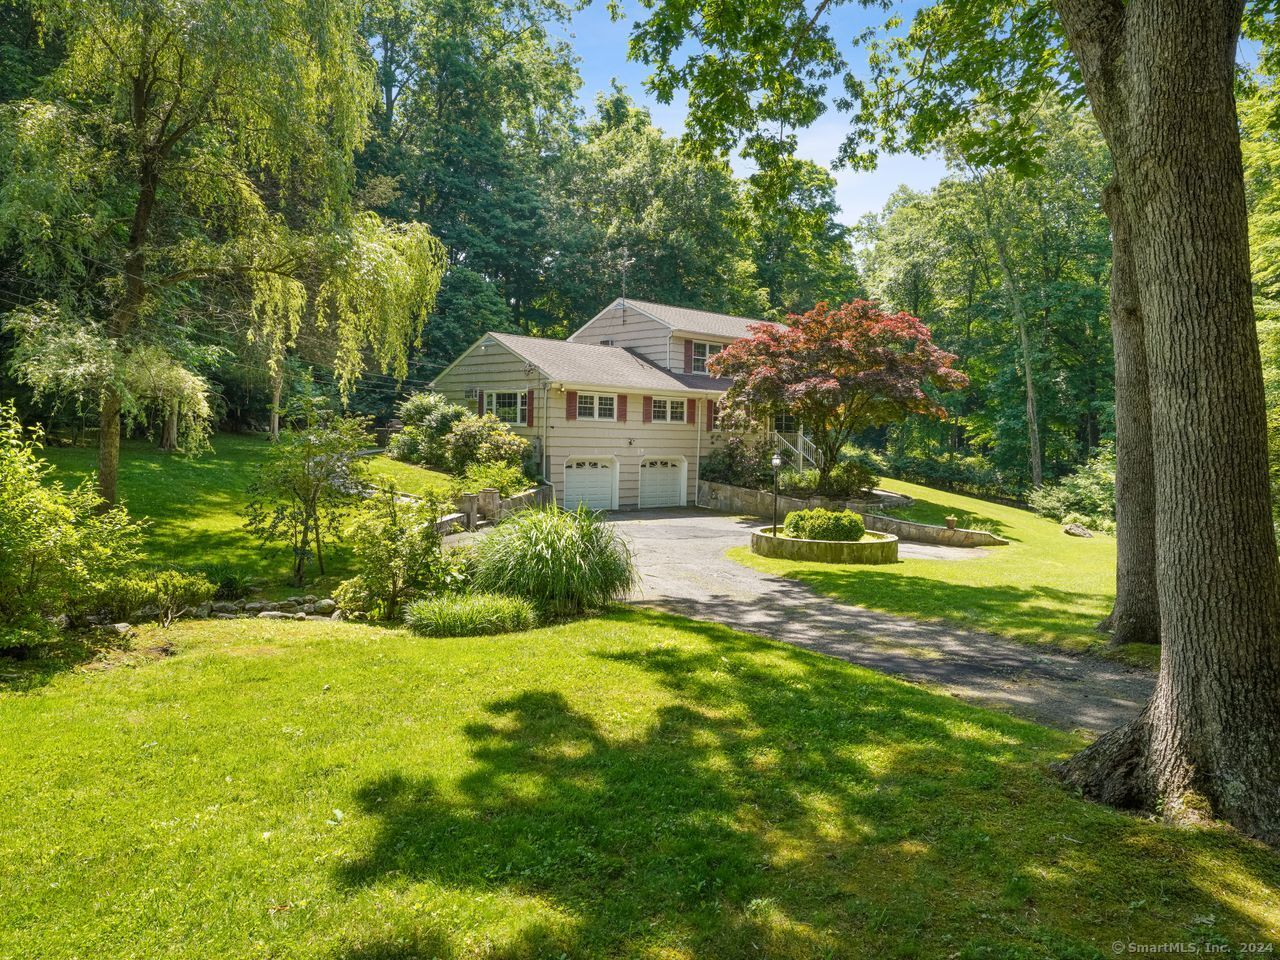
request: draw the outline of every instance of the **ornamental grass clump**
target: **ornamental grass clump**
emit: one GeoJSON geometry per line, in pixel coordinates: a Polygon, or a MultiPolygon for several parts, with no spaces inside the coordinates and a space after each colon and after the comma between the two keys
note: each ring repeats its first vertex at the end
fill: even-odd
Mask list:
{"type": "Polygon", "coordinates": [[[849,510],[833,511],[821,508],[790,512],[783,524],[783,532],[786,536],[798,539],[855,542],[860,541],[865,535],[865,524],[861,515],[849,510]]]}
{"type": "Polygon", "coordinates": [[[571,616],[602,607],[625,596],[636,583],[637,574],[629,548],[603,516],[581,507],[573,513],[553,506],[522,511],[501,522],[477,547],[475,582],[476,589],[524,597],[549,617],[571,616]]]}
{"type": "Polygon", "coordinates": [[[537,614],[532,604],[524,598],[485,593],[473,594],[447,594],[417,601],[408,605],[405,610],[405,622],[411,631],[420,635],[434,637],[456,637],[490,635],[532,629],[537,623],[537,614]]]}

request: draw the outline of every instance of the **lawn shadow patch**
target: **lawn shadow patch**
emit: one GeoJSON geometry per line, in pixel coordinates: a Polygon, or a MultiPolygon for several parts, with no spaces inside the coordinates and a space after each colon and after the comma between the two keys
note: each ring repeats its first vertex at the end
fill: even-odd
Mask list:
{"type": "MultiPolygon", "coordinates": [[[[627,735],[613,733],[606,717],[556,690],[530,687],[484,704],[482,718],[464,727],[470,762],[458,778],[388,772],[358,789],[356,807],[377,822],[369,847],[335,874],[338,885],[351,891],[418,883],[464,891],[469,898],[512,898],[537,902],[550,915],[490,943],[492,957],[648,955],[672,948],[704,957],[919,955],[1034,957],[1095,956],[1122,931],[1131,940],[1203,939],[1192,918],[1208,909],[1224,936],[1256,932],[1256,920],[1237,910],[1230,889],[1216,889],[1214,870],[1243,884],[1280,881],[1276,859],[1248,843],[1217,831],[1174,831],[1086,803],[1065,792],[1045,770],[1082,741],[783,645],[658,613],[626,611],[600,619],[649,626],[650,643],[583,651],[671,697],[627,735]],[[1117,891],[1155,890],[1161,893],[1143,909],[1117,891]],[[702,642],[674,642],[671,628],[702,642]]],[[[392,939],[383,946],[364,944],[340,955],[350,960],[414,956],[392,939]]],[[[449,928],[425,922],[412,935],[444,939],[439,955],[465,952],[449,928]]]]}

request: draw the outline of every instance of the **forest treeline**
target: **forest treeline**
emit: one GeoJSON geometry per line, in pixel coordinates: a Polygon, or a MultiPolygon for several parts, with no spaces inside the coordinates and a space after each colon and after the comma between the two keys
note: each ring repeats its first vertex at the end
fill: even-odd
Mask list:
{"type": "MultiPolygon", "coordinates": [[[[1113,364],[1107,300],[1111,242],[1100,199],[1112,165],[1090,115],[1065,109],[1044,118],[1043,154],[1030,169],[976,165],[966,151],[949,155],[949,173],[934,190],[898,190],[881,212],[847,225],[828,169],[790,158],[745,177],[666,132],[619,86],[598,93],[587,110],[568,30],[573,8],[557,1],[387,0],[332,5],[334,22],[299,24],[314,35],[351,30],[311,66],[348,76],[345,93],[310,87],[271,51],[235,54],[258,78],[241,89],[216,88],[223,105],[242,97],[244,109],[197,121],[194,137],[175,146],[159,194],[149,253],[164,266],[137,326],[112,342],[127,343],[129,362],[113,366],[92,341],[107,342],[138,184],[112,175],[128,137],[127,84],[94,85],[122,65],[79,29],[78,15],[101,36],[130,36],[121,4],[95,1],[60,19],[57,3],[13,0],[0,6],[0,312],[5,312],[3,389],[26,414],[67,435],[99,425],[98,391],[113,378],[124,382],[126,430],[149,431],[171,446],[187,445],[208,417],[231,428],[264,427],[292,392],[332,391],[361,411],[385,417],[486,329],[563,338],[621,292],[645,299],[770,318],[867,295],[923,319],[971,380],[969,389],[944,397],[945,421],[911,420],[863,438],[896,472],[985,493],[1023,494],[1105,451],[1114,434],[1113,364]],[[323,118],[272,140],[240,138],[230,123],[284,127],[280,112],[293,108],[323,118]],[[364,278],[379,271],[413,273],[398,289],[389,276],[364,293],[364,278]],[[432,307],[419,326],[391,315],[411,310],[413,298],[432,307]]],[[[1246,147],[1265,358],[1277,370],[1280,336],[1272,319],[1280,214],[1275,194],[1276,146],[1266,134],[1270,88],[1259,80],[1245,106],[1246,147]]],[[[231,22],[249,30],[271,3],[226,4],[231,22]]]]}

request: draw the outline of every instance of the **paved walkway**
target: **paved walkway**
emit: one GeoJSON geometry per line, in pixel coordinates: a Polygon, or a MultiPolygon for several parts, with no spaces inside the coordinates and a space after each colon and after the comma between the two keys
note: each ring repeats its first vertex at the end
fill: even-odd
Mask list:
{"type": "MultiPolygon", "coordinates": [[[[797,582],[765,575],[724,557],[726,548],[748,544],[747,532],[759,523],[702,510],[684,509],[614,514],[616,525],[631,543],[644,581],[635,602],[795,644],[909,680],[932,684],[967,700],[1002,709],[1050,727],[1100,733],[1134,716],[1149,694],[1155,680],[1149,672],[1094,657],[1074,656],[1033,647],[980,632],[871,611],[822,597],[797,582]]],[[[972,560],[978,551],[903,543],[899,555],[972,560]]]]}

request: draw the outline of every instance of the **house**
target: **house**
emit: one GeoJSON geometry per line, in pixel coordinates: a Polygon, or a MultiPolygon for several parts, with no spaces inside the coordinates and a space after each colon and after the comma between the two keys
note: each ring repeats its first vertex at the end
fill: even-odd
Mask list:
{"type": "Polygon", "coordinates": [[[717,313],[620,298],[611,303],[565,341],[498,333],[485,334],[431,383],[433,389],[478,412],[492,412],[529,441],[542,475],[554,486],[557,503],[572,509],[582,502],[594,509],[629,509],[694,504],[700,463],[724,438],[717,426],[716,410],[730,382],[708,375],[705,362],[728,344],[750,335],[749,326],[760,321],[717,313]]]}

